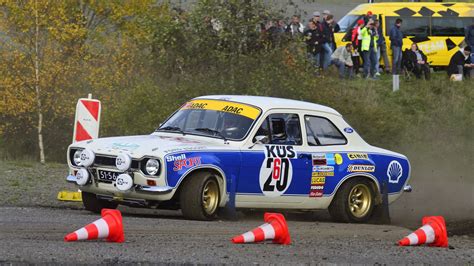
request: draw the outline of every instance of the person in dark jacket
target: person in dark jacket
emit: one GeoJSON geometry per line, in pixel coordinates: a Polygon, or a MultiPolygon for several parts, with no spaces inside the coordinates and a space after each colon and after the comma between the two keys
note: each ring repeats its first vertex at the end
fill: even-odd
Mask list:
{"type": "Polygon", "coordinates": [[[386,43],[382,28],[379,19],[375,20],[375,26],[377,30],[379,38],[377,42],[377,52],[376,75],[379,75],[380,61],[380,59],[383,59],[384,66],[387,73],[390,72],[390,66],[387,51],[386,43]]]}
{"type": "Polygon", "coordinates": [[[392,72],[395,76],[396,75],[400,73],[402,57],[403,35],[402,30],[401,32],[402,19],[398,18],[397,18],[395,22],[395,24],[391,29],[389,33],[389,38],[391,42],[392,56],[392,72]]]}
{"type": "Polygon", "coordinates": [[[320,65],[320,56],[322,49],[322,33],[320,29],[315,22],[316,21],[310,20],[308,23],[308,29],[304,31],[303,36],[305,42],[307,46],[307,52],[308,58],[313,66],[317,69],[319,69],[320,65]]]}
{"type": "MultiPolygon", "coordinates": [[[[469,26],[465,28],[465,41],[466,45],[472,48],[474,47],[474,20],[473,23],[469,26]]],[[[471,63],[474,63],[474,53],[471,53],[471,63]]]]}
{"type": "Polygon", "coordinates": [[[451,57],[450,62],[448,66],[447,72],[449,77],[451,78],[453,74],[462,74],[466,77],[468,78],[470,77],[474,77],[474,64],[471,60],[470,55],[472,51],[471,46],[466,46],[468,47],[463,48],[458,51],[451,57]]]}
{"type": "Polygon", "coordinates": [[[332,28],[333,19],[333,15],[329,14],[328,13],[322,23],[322,32],[323,36],[322,45],[323,51],[322,66],[324,70],[328,68],[330,64],[331,58],[330,59],[332,52],[333,54],[333,49],[332,45],[334,41],[334,34],[332,28]]]}
{"type": "Polygon", "coordinates": [[[410,50],[405,53],[407,56],[406,60],[412,67],[411,71],[414,73],[417,79],[420,79],[422,72],[424,75],[426,80],[430,80],[430,73],[429,64],[428,64],[426,55],[420,50],[419,49],[417,44],[413,43],[410,50]]]}

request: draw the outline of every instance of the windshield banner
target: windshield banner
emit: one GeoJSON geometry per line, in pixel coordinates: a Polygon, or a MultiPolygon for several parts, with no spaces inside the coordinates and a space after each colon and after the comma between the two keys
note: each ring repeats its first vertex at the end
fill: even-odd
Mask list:
{"type": "Polygon", "coordinates": [[[183,105],[182,109],[195,109],[212,110],[231,113],[247,117],[254,120],[257,118],[260,113],[260,111],[258,108],[244,104],[226,101],[216,100],[192,100],[183,105]]]}

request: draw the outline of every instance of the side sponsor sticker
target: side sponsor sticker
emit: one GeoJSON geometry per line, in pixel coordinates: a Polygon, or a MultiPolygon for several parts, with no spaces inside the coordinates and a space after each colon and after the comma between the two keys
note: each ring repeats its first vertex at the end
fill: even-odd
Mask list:
{"type": "Polygon", "coordinates": [[[312,175],[312,177],[319,177],[324,176],[322,177],[329,176],[334,176],[334,172],[313,172],[312,175]]]}
{"type": "Polygon", "coordinates": [[[368,160],[369,158],[368,159],[368,154],[366,153],[348,153],[347,155],[350,160],[368,160]]]}
{"type": "Polygon", "coordinates": [[[183,169],[184,168],[190,168],[201,165],[201,157],[192,157],[188,158],[176,160],[175,159],[174,164],[173,171],[179,171],[183,169]]]}
{"type": "Polygon", "coordinates": [[[347,171],[350,172],[375,172],[375,166],[373,165],[349,165],[347,171]]]}
{"type": "Polygon", "coordinates": [[[387,174],[389,181],[389,183],[398,183],[400,179],[403,174],[403,169],[401,165],[398,161],[394,160],[392,161],[391,161],[387,169],[387,174]]]}
{"type": "Polygon", "coordinates": [[[292,181],[293,170],[291,160],[292,158],[296,158],[297,154],[293,146],[281,145],[267,145],[265,148],[265,158],[262,163],[260,170],[259,179],[260,187],[264,196],[275,197],[283,195],[290,185],[292,181]]]}
{"type": "Polygon", "coordinates": [[[313,172],[330,172],[334,171],[334,166],[313,166],[313,172]]]}

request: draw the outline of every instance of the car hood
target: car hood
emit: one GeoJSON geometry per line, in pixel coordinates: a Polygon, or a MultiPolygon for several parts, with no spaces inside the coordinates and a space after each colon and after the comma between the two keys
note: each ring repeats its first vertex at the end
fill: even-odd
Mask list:
{"type": "Polygon", "coordinates": [[[226,148],[224,144],[218,145],[215,139],[210,139],[210,141],[184,136],[176,136],[153,134],[151,135],[130,136],[122,137],[114,137],[102,138],[84,141],[72,144],[70,147],[86,148],[90,149],[97,154],[116,155],[120,153],[127,152],[134,158],[139,158],[146,155],[157,156],[163,156],[169,153],[184,151],[200,150],[204,150],[218,146],[221,149],[226,148]]]}

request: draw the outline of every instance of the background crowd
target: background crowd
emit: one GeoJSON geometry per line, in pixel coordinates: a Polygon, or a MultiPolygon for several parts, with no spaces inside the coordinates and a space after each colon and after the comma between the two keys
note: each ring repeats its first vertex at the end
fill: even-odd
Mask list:
{"type": "MultiPolygon", "coordinates": [[[[417,43],[412,43],[410,49],[402,50],[404,39],[402,18],[396,19],[395,24],[390,26],[388,34],[390,41],[390,48],[392,52],[392,61],[390,65],[387,49],[387,45],[381,24],[376,15],[369,11],[363,18],[358,20],[356,24],[349,32],[350,42],[343,47],[337,47],[333,33],[339,32],[339,26],[329,10],[325,10],[321,13],[317,11],[313,12],[312,16],[304,26],[299,16],[293,16],[288,24],[282,19],[267,22],[261,26],[261,31],[272,44],[276,45],[287,37],[294,39],[302,38],[306,42],[308,59],[316,71],[317,75],[325,72],[332,65],[338,68],[340,78],[362,77],[376,80],[381,73],[406,74],[414,74],[416,78],[430,79],[430,72],[429,59],[418,47],[417,43]],[[362,65],[363,72],[359,73],[362,65]],[[383,61],[383,70],[380,66],[383,61]]],[[[447,72],[452,79],[454,75],[460,75],[467,78],[474,77],[474,57],[471,52],[474,45],[474,24],[466,28],[465,47],[461,48],[451,59],[447,72]]]]}

